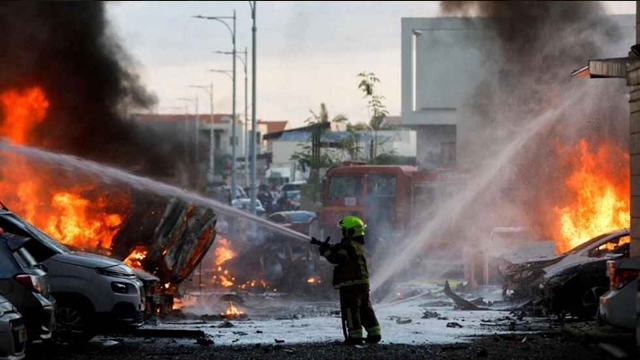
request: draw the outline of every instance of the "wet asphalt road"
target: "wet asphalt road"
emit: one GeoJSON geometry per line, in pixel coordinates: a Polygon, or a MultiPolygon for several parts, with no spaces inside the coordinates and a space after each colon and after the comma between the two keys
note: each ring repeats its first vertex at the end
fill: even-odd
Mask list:
{"type": "MultiPolygon", "coordinates": [[[[307,359],[311,360],[340,359],[502,359],[573,359],[577,360],[614,359],[612,354],[604,350],[600,343],[592,341],[581,341],[570,339],[560,334],[541,334],[524,336],[504,335],[483,336],[469,343],[442,345],[411,345],[383,344],[360,347],[346,346],[336,342],[332,343],[252,345],[242,346],[217,346],[213,344],[204,345],[190,339],[99,338],[84,346],[68,347],[46,347],[36,344],[28,358],[33,359],[68,360],[91,360],[192,359],[307,359]]],[[[623,347],[630,359],[636,359],[635,347],[623,347]]]]}

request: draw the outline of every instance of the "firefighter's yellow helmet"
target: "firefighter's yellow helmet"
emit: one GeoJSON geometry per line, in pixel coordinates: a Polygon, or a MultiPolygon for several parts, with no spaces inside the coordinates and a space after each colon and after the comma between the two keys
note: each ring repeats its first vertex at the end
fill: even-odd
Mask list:
{"type": "Polygon", "coordinates": [[[339,227],[345,230],[345,234],[350,237],[361,236],[365,235],[366,224],[362,221],[359,217],[350,215],[345,217],[338,223],[338,227],[339,227]]]}

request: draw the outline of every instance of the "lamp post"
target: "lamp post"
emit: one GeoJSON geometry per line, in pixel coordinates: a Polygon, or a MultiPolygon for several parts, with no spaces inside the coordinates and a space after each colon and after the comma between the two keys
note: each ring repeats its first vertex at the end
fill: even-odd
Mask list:
{"type": "Polygon", "coordinates": [[[255,215],[256,213],[256,142],[256,75],[256,34],[257,30],[256,25],[256,10],[257,2],[253,1],[249,3],[251,8],[252,26],[252,126],[251,147],[250,145],[251,153],[251,186],[250,190],[251,204],[251,213],[255,215]]]}
{"type": "Polygon", "coordinates": [[[215,175],[215,161],[214,154],[215,156],[214,131],[214,110],[213,83],[211,82],[209,86],[199,85],[190,85],[190,87],[205,90],[208,94],[210,98],[210,117],[209,140],[209,167],[207,176],[207,180],[211,183],[213,183],[215,175]]]}
{"type": "MultiPolygon", "coordinates": [[[[245,128],[244,137],[245,142],[244,151],[244,165],[245,184],[249,185],[249,163],[248,159],[249,155],[249,141],[248,106],[248,88],[247,65],[247,56],[248,52],[245,46],[245,51],[237,52],[236,57],[242,62],[244,73],[244,114],[245,120],[244,124],[245,128]],[[244,59],[237,55],[239,54],[244,54],[244,59]]],[[[214,51],[214,53],[221,54],[229,55],[233,55],[233,52],[218,51],[214,51]]]]}
{"type": "Polygon", "coordinates": [[[218,21],[226,26],[230,33],[232,40],[233,66],[233,73],[232,80],[233,84],[232,89],[233,96],[232,103],[232,157],[231,180],[231,184],[232,194],[235,194],[236,188],[236,121],[236,57],[236,13],[234,9],[233,16],[218,16],[214,17],[208,16],[193,16],[194,18],[218,21]],[[229,25],[226,20],[232,20],[232,26],[229,25]]]}

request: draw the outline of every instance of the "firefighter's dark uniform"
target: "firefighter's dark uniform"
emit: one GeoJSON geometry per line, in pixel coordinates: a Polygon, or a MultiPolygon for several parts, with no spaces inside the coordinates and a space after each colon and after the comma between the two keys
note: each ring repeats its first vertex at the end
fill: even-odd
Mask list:
{"type": "Polygon", "coordinates": [[[380,327],[369,298],[369,277],[366,260],[361,244],[354,239],[344,237],[340,243],[333,246],[323,245],[320,249],[321,254],[332,264],[336,264],[333,275],[333,286],[340,291],[340,302],[343,319],[346,319],[349,339],[353,342],[361,342],[363,338],[363,325],[367,333],[367,341],[377,338],[376,343],[380,338],[380,327]]]}

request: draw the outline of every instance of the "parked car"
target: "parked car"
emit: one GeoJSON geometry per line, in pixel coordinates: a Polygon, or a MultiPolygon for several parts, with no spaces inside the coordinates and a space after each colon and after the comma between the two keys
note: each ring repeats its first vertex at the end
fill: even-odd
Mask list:
{"type": "Polygon", "coordinates": [[[14,305],[5,298],[0,295],[0,359],[7,360],[22,360],[25,356],[25,347],[27,339],[27,333],[23,318],[14,305]]]}
{"type": "Polygon", "coordinates": [[[5,232],[31,238],[25,246],[38,263],[42,263],[46,267],[50,281],[51,293],[57,302],[56,319],[57,324],[54,339],[62,343],[83,342],[90,340],[98,333],[117,327],[139,326],[143,324],[143,311],[145,307],[143,285],[132,269],[121,261],[103,256],[71,250],[50,237],[39,229],[5,209],[0,211],[0,226],[5,232]]]}
{"type": "MultiPolygon", "coordinates": [[[[245,198],[241,198],[243,199],[236,199],[232,201],[232,206],[237,209],[248,211],[250,211],[251,207],[251,199],[245,198]]],[[[256,214],[261,217],[265,215],[266,211],[262,205],[262,204],[257,198],[256,200],[256,214]]]]}
{"type": "Polygon", "coordinates": [[[292,229],[306,235],[310,235],[310,229],[313,221],[317,219],[316,214],[312,212],[306,211],[285,211],[271,214],[267,219],[273,222],[292,229]]]}
{"type": "Polygon", "coordinates": [[[607,323],[616,326],[629,329],[635,329],[640,320],[636,307],[638,302],[638,291],[640,288],[640,257],[633,257],[619,260],[610,260],[606,263],[610,282],[609,291],[599,298],[598,323],[607,323]]]}
{"type": "Polygon", "coordinates": [[[2,232],[0,236],[0,295],[10,301],[24,317],[24,322],[27,333],[28,342],[50,339],[55,325],[54,313],[55,309],[55,300],[50,298],[48,280],[43,266],[37,263],[26,247],[29,238],[2,232]]]}
{"type": "Polygon", "coordinates": [[[606,273],[606,260],[629,257],[629,250],[630,234],[629,229],[622,229],[600,235],[556,257],[509,265],[503,273],[504,277],[503,289],[510,291],[513,298],[533,297],[540,305],[550,313],[562,316],[569,313],[582,318],[589,318],[596,315],[599,297],[608,290],[609,282],[606,273]]]}
{"type": "Polygon", "coordinates": [[[279,196],[273,201],[273,208],[275,212],[282,211],[292,211],[299,210],[301,202],[301,192],[297,190],[292,191],[285,191],[281,192],[279,196]]]}
{"type": "Polygon", "coordinates": [[[293,182],[289,182],[284,184],[281,189],[282,192],[291,191],[301,191],[304,185],[306,185],[306,181],[295,181],[293,182]]]}

